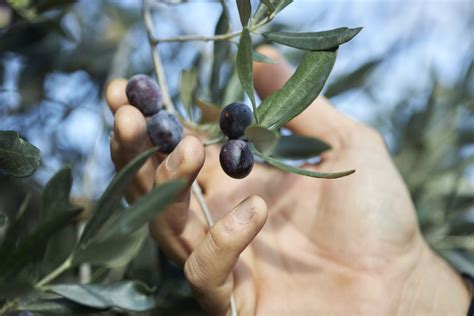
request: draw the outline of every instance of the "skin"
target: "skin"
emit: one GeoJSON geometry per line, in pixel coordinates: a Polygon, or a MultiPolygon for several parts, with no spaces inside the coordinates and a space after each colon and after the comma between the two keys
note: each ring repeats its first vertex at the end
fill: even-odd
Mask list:
{"type": "MultiPolygon", "coordinates": [[[[247,178],[238,181],[225,175],[218,162],[219,146],[203,147],[199,139],[188,135],[168,157],[156,156],[144,165],[126,194],[131,202],[149,191],[154,184],[181,177],[189,178],[189,185],[197,177],[216,223],[209,231],[198,205],[187,189],[169,209],[150,222],[150,232],[170,258],[183,267],[197,299],[210,315],[230,315],[229,301],[231,293],[235,295],[240,315],[466,315],[471,291],[457,273],[428,247],[419,230],[414,207],[405,184],[391,160],[382,137],[374,130],[345,116],[332,107],[326,99],[320,97],[305,111],[286,126],[298,134],[322,138],[334,148],[322,156],[322,163],[304,167],[316,171],[339,171],[356,168],[356,174],[337,180],[314,179],[281,172],[268,166],[257,164],[247,178]]],[[[116,118],[111,144],[112,159],[118,169],[135,156],[151,145],[146,133],[145,118],[125,101],[125,79],[111,81],[107,89],[107,101],[116,118]]],[[[255,87],[263,99],[280,87],[292,75],[292,69],[279,53],[268,47],[261,47],[259,52],[281,62],[275,65],[256,63],[254,67],[255,87]]]]}

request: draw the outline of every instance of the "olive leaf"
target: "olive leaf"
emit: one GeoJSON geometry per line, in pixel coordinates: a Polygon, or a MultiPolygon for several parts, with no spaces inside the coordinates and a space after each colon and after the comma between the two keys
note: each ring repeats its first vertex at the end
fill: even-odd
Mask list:
{"type": "Polygon", "coordinates": [[[180,97],[187,112],[190,119],[192,120],[192,100],[193,102],[195,92],[198,86],[198,72],[196,68],[192,68],[194,69],[186,70],[186,69],[181,72],[180,81],[180,97]]]}
{"type": "Polygon", "coordinates": [[[117,211],[107,219],[89,242],[85,244],[79,244],[74,251],[72,261],[74,265],[86,262],[105,265],[111,267],[123,266],[131,260],[138,252],[146,236],[146,224],[155,216],[160,212],[164,211],[168,205],[174,201],[185,185],[185,181],[180,180],[166,182],[155,188],[128,208],[117,211]]]}
{"type": "Polygon", "coordinates": [[[153,295],[153,291],[144,284],[136,281],[120,281],[107,284],[59,284],[50,286],[48,290],[69,300],[85,306],[102,309],[117,308],[129,311],[136,311],[136,312],[149,310],[155,306],[153,295]]]}
{"type": "Polygon", "coordinates": [[[155,147],[150,149],[149,149],[135,158],[116,174],[103,194],[95,206],[92,213],[91,217],[85,227],[80,242],[82,246],[86,245],[94,236],[102,226],[110,217],[113,214],[120,208],[120,202],[125,188],[129,185],[136,173],[147,160],[150,157],[159,149],[155,147]]]}
{"type": "Polygon", "coordinates": [[[251,1],[249,0],[236,0],[240,18],[241,23],[243,27],[246,27],[251,14],[251,1]]]}
{"type": "Polygon", "coordinates": [[[76,266],[85,263],[112,268],[124,267],[135,257],[140,250],[143,243],[147,236],[148,230],[146,226],[143,226],[142,228],[126,236],[121,235],[102,240],[95,240],[86,246],[85,248],[77,247],[74,252],[72,258],[72,266],[76,266]]]}
{"type": "MultiPolygon", "coordinates": [[[[43,221],[47,219],[58,215],[67,210],[71,207],[70,198],[70,194],[72,186],[72,167],[68,165],[56,173],[48,182],[43,191],[41,213],[41,218],[43,221]]],[[[76,242],[76,232],[72,227],[68,226],[62,228],[55,237],[48,241],[43,259],[41,265],[42,272],[46,273],[50,271],[61,264],[69,255],[76,242]]]]}
{"type": "Polygon", "coordinates": [[[21,305],[14,311],[21,311],[28,312],[40,315],[82,315],[102,312],[108,309],[98,308],[94,308],[80,304],[74,302],[70,300],[63,298],[58,299],[51,299],[39,300],[25,305],[21,305]]]}
{"type": "Polygon", "coordinates": [[[201,100],[201,99],[196,97],[195,99],[195,103],[197,106],[201,111],[201,115],[200,122],[203,123],[210,123],[215,122],[218,120],[221,110],[222,109],[218,106],[209,102],[201,100]]]}
{"type": "Polygon", "coordinates": [[[252,23],[253,25],[257,24],[261,22],[266,18],[269,18],[272,14],[273,16],[281,11],[294,1],[292,0],[267,0],[265,1],[260,1],[260,4],[258,6],[252,19],[252,23]],[[273,9],[270,7],[273,6],[273,9]]]}
{"type": "Polygon", "coordinates": [[[31,233],[20,241],[19,245],[13,251],[9,251],[8,255],[1,253],[2,260],[0,262],[0,279],[5,279],[27,267],[28,264],[35,262],[40,258],[49,239],[79,215],[82,210],[80,207],[72,207],[62,212],[43,222],[31,233]]]}
{"type": "Polygon", "coordinates": [[[8,222],[8,218],[5,214],[1,213],[0,214],[0,228],[7,224],[8,222]]]}
{"type": "Polygon", "coordinates": [[[245,131],[245,136],[249,142],[251,142],[258,150],[264,154],[272,153],[274,149],[278,143],[280,137],[279,133],[261,126],[253,125],[254,126],[247,127],[245,131]]]}
{"type": "Polygon", "coordinates": [[[221,106],[223,107],[233,102],[240,101],[243,99],[243,94],[244,94],[242,86],[239,79],[238,72],[234,71],[231,76],[226,86],[222,100],[222,102],[221,106]]]}
{"type": "Polygon", "coordinates": [[[284,45],[305,50],[323,50],[334,49],[343,44],[349,41],[359,33],[362,28],[351,28],[344,27],[326,31],[316,32],[295,33],[287,32],[268,32],[261,34],[266,38],[271,41],[284,45]]]}
{"type": "Polygon", "coordinates": [[[254,93],[253,73],[252,42],[251,37],[249,31],[245,28],[242,32],[238,48],[237,57],[237,68],[239,79],[244,90],[251,100],[254,111],[255,119],[257,123],[259,122],[256,113],[256,103],[254,93]]]}
{"type": "Polygon", "coordinates": [[[355,172],[355,170],[351,170],[340,172],[333,173],[317,172],[295,167],[286,164],[274,158],[265,155],[260,152],[253,146],[251,146],[253,153],[260,158],[271,165],[281,170],[292,173],[311,177],[316,178],[328,179],[332,179],[344,177],[351,174],[355,172]]]}
{"type": "Polygon", "coordinates": [[[313,51],[306,53],[292,77],[286,82],[284,86],[262,102],[257,111],[257,115],[260,120],[260,125],[272,129],[277,129],[285,124],[302,112],[316,99],[323,87],[334,65],[337,55],[336,51],[313,51]]]}
{"type": "Polygon", "coordinates": [[[16,131],[0,131],[0,171],[3,171],[15,177],[27,177],[33,174],[40,165],[40,153],[39,149],[22,139],[16,131]]]}
{"type": "Polygon", "coordinates": [[[373,72],[381,63],[384,59],[377,57],[366,62],[355,69],[349,73],[338,77],[334,79],[331,83],[327,85],[325,92],[325,97],[331,98],[341,94],[352,90],[361,88],[373,72]]]}
{"type": "Polygon", "coordinates": [[[260,53],[256,51],[252,51],[252,56],[254,61],[259,62],[271,64],[278,64],[278,61],[276,61],[267,56],[260,53]]]}
{"type": "Polygon", "coordinates": [[[298,135],[284,135],[280,137],[278,143],[273,151],[270,156],[274,158],[286,159],[293,160],[300,160],[307,159],[315,157],[328,150],[331,149],[331,146],[323,141],[317,138],[310,137],[298,135]]]}
{"type": "MultiPolygon", "coordinates": [[[[218,100],[221,93],[220,78],[221,68],[227,56],[230,49],[230,43],[227,41],[213,41],[213,59],[211,71],[210,88],[212,96],[212,100],[218,100]]],[[[222,8],[222,12],[216,25],[214,35],[220,35],[228,33],[230,29],[229,17],[229,13],[226,5],[224,1],[221,1],[222,8]]]]}

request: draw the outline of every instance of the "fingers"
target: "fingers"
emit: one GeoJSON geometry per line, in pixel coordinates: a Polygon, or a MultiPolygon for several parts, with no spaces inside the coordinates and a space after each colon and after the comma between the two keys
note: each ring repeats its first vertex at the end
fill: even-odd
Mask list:
{"type": "MultiPolygon", "coordinates": [[[[353,121],[332,107],[328,100],[320,96],[302,113],[287,124],[287,127],[298,134],[322,138],[330,143],[334,147],[340,147],[344,141],[345,130],[353,125],[353,121]]],[[[254,77],[255,87],[260,97],[264,99],[283,86],[293,73],[292,68],[284,56],[270,46],[260,46],[257,51],[278,62],[277,64],[270,64],[254,62],[254,77]]]]}
{"type": "Polygon", "coordinates": [[[126,95],[126,90],[127,80],[122,78],[118,78],[113,80],[107,85],[105,97],[108,105],[112,113],[116,113],[119,108],[123,105],[130,104],[126,95]]]}
{"type": "Polygon", "coordinates": [[[151,234],[158,242],[167,255],[177,263],[182,265],[191,252],[197,245],[198,241],[202,240],[205,235],[207,226],[191,212],[189,212],[190,192],[190,188],[193,182],[196,178],[204,163],[205,159],[205,151],[201,142],[195,136],[186,136],[178,145],[170,155],[162,162],[158,168],[155,181],[157,185],[167,181],[180,178],[184,178],[188,180],[187,186],[181,195],[166,211],[155,218],[150,224],[150,230],[151,234]]]}
{"type": "Polygon", "coordinates": [[[233,281],[231,273],[240,255],[247,247],[263,226],[267,218],[267,210],[265,202],[257,196],[248,198],[215,224],[210,230],[206,236],[193,252],[186,262],[184,269],[186,276],[194,291],[196,296],[205,309],[216,315],[224,315],[229,307],[229,301],[233,288],[233,281]]]}

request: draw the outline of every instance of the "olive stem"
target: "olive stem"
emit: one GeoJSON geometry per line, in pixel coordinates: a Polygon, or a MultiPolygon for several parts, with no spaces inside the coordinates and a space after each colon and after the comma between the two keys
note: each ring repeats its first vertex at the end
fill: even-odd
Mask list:
{"type": "MultiPolygon", "coordinates": [[[[143,0],[143,10],[142,12],[145,23],[152,56],[153,63],[156,75],[163,94],[164,101],[166,108],[169,112],[176,113],[176,109],[170,96],[161,59],[158,50],[158,45],[153,44],[153,23],[150,10],[149,0],[143,0]]],[[[210,228],[214,223],[210,211],[205,200],[201,189],[197,181],[194,181],[191,189],[197,200],[210,228]]],[[[234,296],[232,292],[230,299],[231,316],[238,316],[236,304],[234,296]]]]}
{"type": "Polygon", "coordinates": [[[62,264],[49,274],[47,275],[36,284],[37,285],[35,286],[40,288],[52,281],[56,278],[61,274],[72,266],[72,256],[69,256],[62,264]]]}
{"type": "Polygon", "coordinates": [[[156,75],[162,92],[164,105],[166,109],[172,114],[176,114],[176,110],[173,104],[169,91],[160,55],[158,51],[157,45],[152,44],[153,37],[153,22],[150,10],[149,4],[149,0],[143,0],[143,10],[142,12],[146,28],[148,38],[150,45],[152,59],[156,75]]]}
{"type": "Polygon", "coordinates": [[[203,141],[203,145],[204,147],[220,143],[226,140],[226,138],[224,137],[219,137],[219,138],[208,140],[203,141]]]}

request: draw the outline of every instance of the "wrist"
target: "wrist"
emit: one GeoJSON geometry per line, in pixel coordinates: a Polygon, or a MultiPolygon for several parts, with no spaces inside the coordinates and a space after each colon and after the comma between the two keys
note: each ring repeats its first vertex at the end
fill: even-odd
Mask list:
{"type": "Polygon", "coordinates": [[[470,285],[443,259],[432,251],[427,245],[423,243],[419,259],[414,267],[407,277],[400,292],[400,301],[398,315],[467,315],[468,308],[471,300],[471,292],[470,285]]]}

